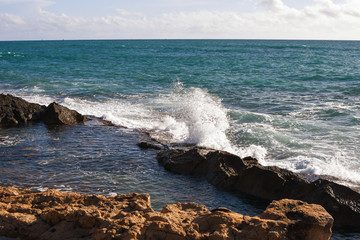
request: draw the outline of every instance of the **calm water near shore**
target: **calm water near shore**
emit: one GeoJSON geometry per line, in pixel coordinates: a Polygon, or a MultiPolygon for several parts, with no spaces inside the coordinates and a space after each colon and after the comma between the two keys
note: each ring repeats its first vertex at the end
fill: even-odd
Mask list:
{"type": "Polygon", "coordinates": [[[134,192],[150,194],[153,209],[160,211],[166,205],[172,203],[193,201],[204,204],[210,208],[224,207],[250,215],[256,215],[264,209],[266,203],[241,195],[230,194],[219,190],[209,184],[204,179],[187,176],[175,175],[167,171],[157,163],[155,150],[141,150],[136,144],[144,136],[134,131],[116,127],[95,125],[91,126],[78,126],[48,129],[44,124],[36,124],[31,126],[7,129],[1,129],[0,138],[4,140],[3,136],[14,136],[5,140],[0,153],[0,177],[1,185],[31,188],[42,191],[48,188],[56,189],[67,192],[75,192],[91,194],[113,195],[134,192]],[[13,143],[4,147],[7,142],[13,143]]]}
{"type": "Polygon", "coordinates": [[[48,41],[0,42],[0,93],[9,93],[29,101],[46,105],[54,101],[85,114],[101,117],[114,123],[116,127],[93,125],[50,129],[41,124],[9,129],[0,129],[0,184],[34,188],[40,190],[51,188],[68,191],[109,195],[132,192],[146,192],[151,194],[153,208],[158,209],[167,204],[180,201],[197,201],[211,208],[222,206],[245,214],[256,215],[263,206],[253,199],[219,191],[201,179],[171,174],[158,165],[154,150],[140,150],[136,144],[142,136],[138,130],[144,129],[158,133],[159,140],[191,144],[229,151],[243,157],[248,155],[258,158],[263,165],[274,165],[301,173],[328,176],[345,185],[360,188],[360,54],[360,42],[332,41],[184,40],[148,40],[120,41],[48,41]]]}

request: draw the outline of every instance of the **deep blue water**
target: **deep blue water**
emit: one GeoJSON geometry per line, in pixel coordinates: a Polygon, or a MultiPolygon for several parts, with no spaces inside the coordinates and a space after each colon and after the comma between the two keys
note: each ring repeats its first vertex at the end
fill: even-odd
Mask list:
{"type": "Polygon", "coordinates": [[[113,41],[44,41],[0,42],[0,92],[13,94],[32,102],[47,104],[55,101],[85,114],[90,114],[110,120],[116,125],[129,127],[125,134],[122,128],[109,131],[97,126],[78,127],[55,131],[42,126],[34,126],[0,131],[1,184],[15,184],[41,188],[54,187],[64,190],[106,194],[133,191],[149,191],[157,207],[169,202],[193,199],[190,190],[187,197],[182,191],[193,188],[212,197],[195,199],[212,207],[230,202],[229,207],[246,208],[246,203],[237,204],[238,198],[222,200],[222,194],[197,178],[191,180],[162,171],[156,162],[154,153],[140,150],[136,147],[138,129],[148,129],[161,141],[186,142],[229,151],[242,156],[251,155],[257,157],[263,165],[275,165],[298,172],[335,177],[339,182],[356,188],[360,186],[360,61],[360,42],[332,41],[213,40],[117,40],[113,41]],[[167,193],[170,189],[175,193],[171,196],[167,193]]]}

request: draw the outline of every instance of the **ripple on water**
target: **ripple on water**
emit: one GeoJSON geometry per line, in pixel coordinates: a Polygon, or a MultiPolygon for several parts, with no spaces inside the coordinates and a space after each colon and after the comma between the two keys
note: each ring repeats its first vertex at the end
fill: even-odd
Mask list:
{"type": "Polygon", "coordinates": [[[7,137],[12,138],[23,139],[17,144],[10,144],[2,146],[0,153],[0,179],[1,185],[7,185],[30,188],[43,191],[50,188],[66,192],[74,191],[79,193],[111,195],[133,192],[150,193],[153,208],[158,211],[167,204],[194,201],[205,205],[210,209],[222,206],[247,215],[255,215],[261,212],[265,207],[264,203],[248,196],[220,191],[201,178],[177,175],[168,172],[156,162],[156,153],[153,149],[142,150],[136,144],[142,136],[138,132],[110,126],[75,126],[59,128],[48,128],[42,124],[37,124],[31,126],[5,129],[0,132],[0,139],[7,137]]]}

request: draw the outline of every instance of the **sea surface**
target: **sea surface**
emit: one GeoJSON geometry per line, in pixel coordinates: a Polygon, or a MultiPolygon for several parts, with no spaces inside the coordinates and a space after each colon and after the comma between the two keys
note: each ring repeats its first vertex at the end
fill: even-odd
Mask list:
{"type": "Polygon", "coordinates": [[[254,215],[262,211],[263,205],[248,197],[220,191],[201,179],[171,174],[157,164],[155,150],[140,150],[135,144],[143,137],[139,130],[153,131],[161,142],[190,143],[231,152],[240,156],[252,156],[258,158],[261,164],[279,166],[314,178],[322,176],[360,190],[360,42],[354,41],[221,40],[91,40],[85,41],[36,41],[0,42],[0,93],[11,94],[32,102],[46,105],[54,101],[87,115],[93,115],[111,121],[116,127],[104,126],[97,123],[65,128],[49,128],[41,124],[0,130],[0,184],[35,188],[40,190],[50,188],[68,191],[109,195],[131,192],[145,192],[150,193],[154,209],[159,209],[166,204],[182,201],[196,201],[212,208],[223,206],[239,212],[254,215]]]}

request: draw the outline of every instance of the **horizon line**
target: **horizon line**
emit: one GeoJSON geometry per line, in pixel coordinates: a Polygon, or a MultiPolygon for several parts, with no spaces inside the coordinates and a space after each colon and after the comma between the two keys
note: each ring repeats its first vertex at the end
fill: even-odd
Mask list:
{"type": "Polygon", "coordinates": [[[195,40],[193,41],[202,40],[206,40],[210,41],[212,40],[217,41],[221,40],[228,41],[247,41],[251,40],[256,41],[341,41],[356,42],[360,41],[360,40],[348,39],[298,39],[276,38],[268,38],[270,39],[262,38],[106,38],[102,39],[102,38],[87,39],[83,38],[85,39],[33,39],[11,40],[1,40],[0,38],[0,42],[27,42],[34,41],[32,42],[51,41],[133,41],[142,41],[140,40],[149,41],[162,41],[166,40],[170,41],[183,40],[195,40]]]}

